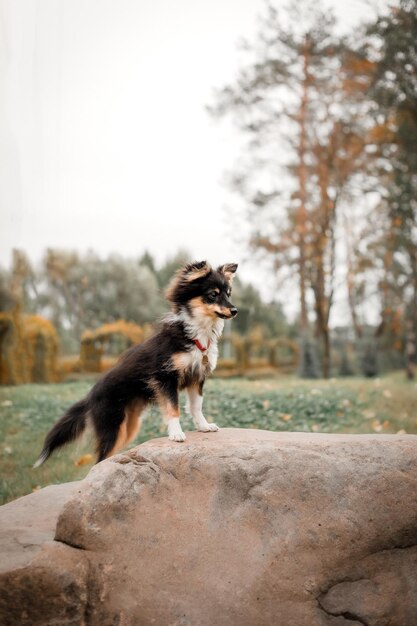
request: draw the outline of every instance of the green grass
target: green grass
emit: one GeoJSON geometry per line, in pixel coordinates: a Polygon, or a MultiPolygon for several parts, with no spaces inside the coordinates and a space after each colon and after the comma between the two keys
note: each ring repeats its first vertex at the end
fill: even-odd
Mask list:
{"type": "MultiPolygon", "coordinates": [[[[399,431],[417,434],[417,383],[407,382],[401,373],[375,380],[352,378],[323,381],[303,381],[290,377],[257,381],[249,381],[244,379],[208,381],[205,390],[205,415],[220,426],[268,429],[276,431],[296,431],[362,433],[395,433],[399,431]]],[[[75,466],[75,461],[87,452],[93,452],[93,443],[91,435],[55,454],[50,461],[37,470],[33,470],[32,466],[40,451],[45,434],[54,422],[71,403],[85,395],[92,383],[84,381],[53,385],[28,385],[0,388],[0,502],[5,502],[52,483],[66,482],[84,477],[92,465],[75,466]]],[[[165,434],[157,409],[152,408],[144,422],[141,432],[134,445],[165,434]]],[[[190,417],[183,415],[182,422],[185,431],[192,429],[190,417]]]]}

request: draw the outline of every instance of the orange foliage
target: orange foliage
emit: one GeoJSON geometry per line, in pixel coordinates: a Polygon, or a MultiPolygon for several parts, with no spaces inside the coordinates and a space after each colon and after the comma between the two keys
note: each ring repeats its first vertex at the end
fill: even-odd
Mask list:
{"type": "Polygon", "coordinates": [[[222,337],[222,341],[229,340],[235,355],[232,359],[219,359],[216,374],[220,376],[231,375],[235,376],[252,373],[255,374],[264,372],[270,374],[277,370],[288,372],[294,371],[297,365],[299,348],[297,343],[286,338],[266,339],[260,326],[255,326],[245,337],[233,332],[229,338],[222,337]]]}
{"type": "Polygon", "coordinates": [[[0,312],[0,384],[19,384],[31,382],[54,382],[57,378],[57,362],[58,340],[55,328],[49,321],[39,316],[21,316],[19,304],[10,312],[0,312]]]}
{"type": "Polygon", "coordinates": [[[293,371],[296,369],[299,358],[299,343],[283,337],[271,340],[270,340],[268,345],[269,349],[269,365],[276,367],[282,371],[293,371]]]}
{"type": "Polygon", "coordinates": [[[347,57],[344,64],[345,69],[355,75],[367,76],[371,76],[376,68],[376,63],[366,58],[360,57],[356,55],[352,54],[347,57]]]}
{"type": "Polygon", "coordinates": [[[124,320],[119,320],[115,322],[105,324],[95,330],[88,330],[83,333],[81,340],[81,342],[88,341],[104,341],[113,335],[119,334],[130,340],[132,344],[140,343],[143,339],[143,329],[139,326],[131,322],[127,322],[124,320]]]}
{"type": "Polygon", "coordinates": [[[20,315],[18,305],[10,312],[0,312],[0,384],[21,384],[28,381],[28,376],[25,358],[25,349],[20,315]]]}
{"type": "Polygon", "coordinates": [[[99,372],[103,370],[103,364],[102,360],[105,344],[113,335],[120,335],[128,340],[128,345],[134,345],[143,341],[145,336],[144,330],[139,326],[133,323],[123,320],[119,320],[115,322],[106,324],[95,330],[88,330],[84,332],[81,339],[80,358],[80,365],[83,370],[91,372],[99,372]]]}
{"type": "Polygon", "coordinates": [[[370,129],[367,135],[367,143],[380,145],[386,143],[391,143],[395,140],[395,135],[393,131],[391,123],[384,123],[382,124],[377,124],[370,129]]]}
{"type": "Polygon", "coordinates": [[[51,322],[39,316],[33,315],[23,317],[23,330],[25,339],[27,364],[29,371],[30,382],[57,382],[57,366],[58,338],[56,330],[51,322]]]}
{"type": "Polygon", "coordinates": [[[358,57],[357,55],[351,54],[345,59],[344,66],[345,77],[343,83],[344,90],[348,93],[364,93],[367,89],[369,85],[376,67],[375,63],[366,59],[358,57]]]}

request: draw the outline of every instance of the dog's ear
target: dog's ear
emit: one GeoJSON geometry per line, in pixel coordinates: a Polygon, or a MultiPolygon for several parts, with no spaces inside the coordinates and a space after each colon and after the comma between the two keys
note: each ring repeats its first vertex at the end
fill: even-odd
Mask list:
{"type": "Polygon", "coordinates": [[[205,260],[200,262],[193,262],[188,264],[183,268],[179,271],[179,275],[184,281],[190,282],[203,277],[209,274],[212,269],[210,265],[205,260]]]}
{"type": "Polygon", "coordinates": [[[218,267],[218,272],[222,273],[225,277],[230,283],[232,282],[235,274],[238,267],[238,264],[234,263],[229,263],[218,267]]]}
{"type": "Polygon", "coordinates": [[[175,302],[179,292],[190,283],[209,274],[212,270],[211,266],[205,260],[200,262],[194,262],[186,265],[178,270],[166,289],[165,296],[171,302],[175,302]]]}

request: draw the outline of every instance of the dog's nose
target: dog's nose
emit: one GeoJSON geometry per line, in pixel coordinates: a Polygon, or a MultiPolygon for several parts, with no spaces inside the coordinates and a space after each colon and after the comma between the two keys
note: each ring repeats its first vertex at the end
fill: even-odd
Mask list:
{"type": "Polygon", "coordinates": [[[237,315],[238,311],[239,310],[235,307],[231,307],[230,310],[231,316],[234,317],[237,315]]]}

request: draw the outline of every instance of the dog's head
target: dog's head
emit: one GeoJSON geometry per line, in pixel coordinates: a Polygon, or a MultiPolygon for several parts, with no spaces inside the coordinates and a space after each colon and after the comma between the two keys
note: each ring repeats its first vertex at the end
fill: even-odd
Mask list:
{"type": "Polygon", "coordinates": [[[230,302],[231,287],[234,275],[237,269],[238,264],[226,264],[214,269],[205,261],[189,263],[177,272],[167,289],[166,296],[173,306],[176,312],[185,307],[191,315],[208,317],[214,320],[219,318],[230,319],[236,316],[237,308],[230,302]]]}

